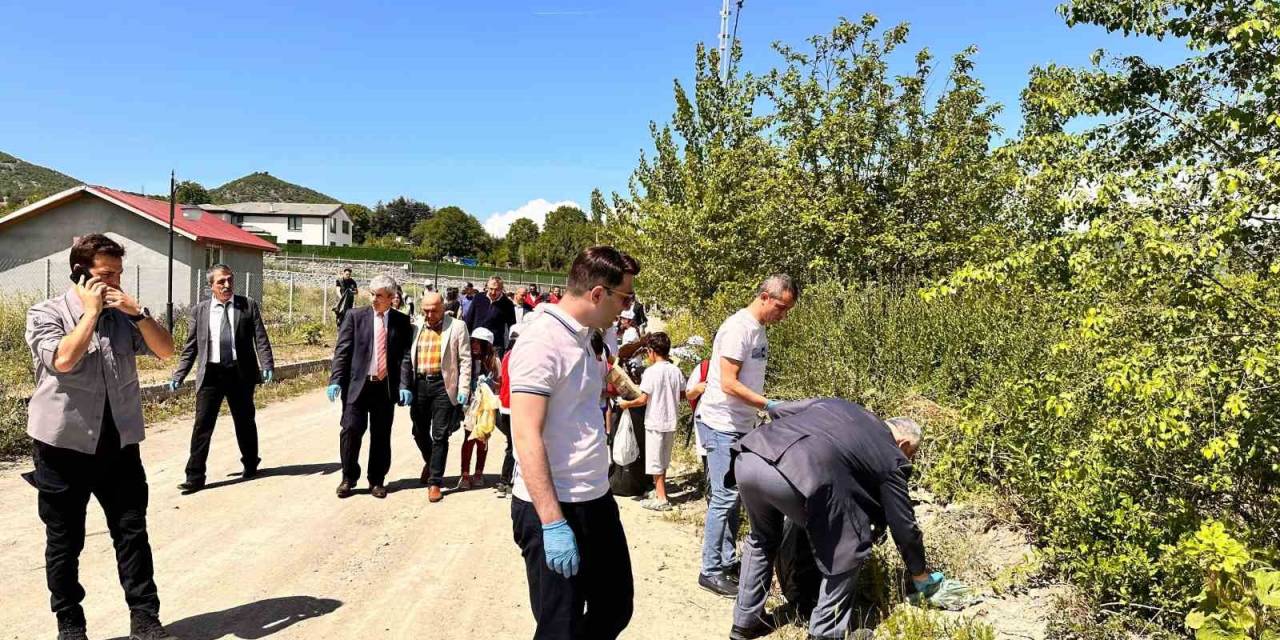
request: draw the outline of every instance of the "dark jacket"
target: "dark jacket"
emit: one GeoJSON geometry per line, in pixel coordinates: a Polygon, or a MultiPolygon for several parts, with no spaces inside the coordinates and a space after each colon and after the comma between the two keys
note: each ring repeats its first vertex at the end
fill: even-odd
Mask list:
{"type": "Polygon", "coordinates": [[[490,301],[487,295],[476,295],[472,301],[463,319],[472,333],[480,326],[488,329],[495,335],[494,348],[500,350],[505,350],[507,329],[515,323],[514,303],[503,295],[496,301],[490,301]]]}
{"type": "Polygon", "coordinates": [[[781,404],[769,413],[773,420],[742,437],[733,449],[739,452],[750,451],[772,464],[805,498],[807,518],[806,527],[820,568],[828,575],[840,574],[859,567],[869,555],[874,541],[887,525],[911,575],[925,572],[925,558],[922,534],[916,523],[907,488],[912,466],[897,444],[887,424],[861,406],[841,399],[815,399],[781,404]]]}
{"type": "MultiPolygon", "coordinates": [[[[331,367],[330,383],[342,386],[344,402],[349,403],[355,402],[370,374],[369,366],[372,353],[374,310],[370,305],[349,311],[340,327],[331,367]]],[[[387,363],[389,387],[392,391],[410,389],[413,380],[411,360],[411,351],[414,329],[407,315],[387,310],[387,363]]]]}
{"type": "MultiPolygon", "coordinates": [[[[241,379],[256,384],[261,383],[261,370],[274,369],[272,349],[265,328],[258,303],[254,299],[235,294],[232,299],[236,360],[241,379]]],[[[204,299],[191,308],[186,342],[183,347],[178,364],[172,377],[173,382],[182,383],[194,364],[197,368],[195,387],[200,388],[204,378],[210,350],[215,348],[209,337],[209,316],[212,299],[204,299]]]]}

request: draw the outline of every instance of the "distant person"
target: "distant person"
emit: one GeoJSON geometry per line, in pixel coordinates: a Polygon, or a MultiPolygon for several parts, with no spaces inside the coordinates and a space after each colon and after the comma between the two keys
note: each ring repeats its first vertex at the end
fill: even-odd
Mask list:
{"type": "Polygon", "coordinates": [[[859,405],[844,400],[827,398],[774,404],[768,412],[773,420],[741,438],[732,448],[736,455],[735,474],[751,527],[744,546],[741,572],[730,639],[758,638],[773,632],[764,610],[772,581],[772,563],[783,538],[784,517],[805,528],[815,561],[823,577],[809,621],[809,638],[819,640],[843,639],[852,629],[857,572],[870,555],[877,536],[890,530],[917,592],[927,596],[936,592],[945,576],[927,571],[922,533],[916,522],[908,489],[913,460],[923,436],[919,425],[907,418],[891,418],[884,422],[859,405]]]}
{"type": "Polygon", "coordinates": [[[234,293],[234,274],[228,265],[218,264],[209,269],[208,276],[212,297],[201,301],[191,308],[188,335],[177,366],[167,386],[175,391],[195,365],[196,412],[184,482],[177,486],[181,491],[189,493],[204,489],[210,443],[224,398],[231,412],[243,468],[242,479],[249,479],[256,476],[260,462],[254,400],[256,385],[273,380],[274,359],[271,346],[257,301],[234,293]]]}
{"type": "Polygon", "coordinates": [[[638,299],[633,302],[631,309],[633,317],[633,324],[643,333],[645,328],[647,325],[647,317],[645,307],[638,299]]]}
{"type": "Polygon", "coordinates": [[[568,294],[556,305],[550,305],[522,327],[520,339],[510,359],[512,428],[516,452],[511,511],[515,540],[525,560],[531,608],[537,627],[534,638],[570,638],[586,640],[613,640],[625,629],[633,613],[634,585],[628,545],[608,478],[610,459],[599,403],[604,383],[600,364],[590,345],[591,328],[606,328],[631,301],[634,278],[641,268],[634,259],[609,246],[596,246],[583,250],[572,263],[568,280],[568,294]]]}
{"type": "Polygon", "coordinates": [[[460,318],[465,318],[469,311],[469,309],[476,296],[477,292],[472,283],[467,282],[463,288],[459,302],[460,302],[460,318]]]}
{"type": "Polygon", "coordinates": [[[562,291],[560,286],[552,286],[548,299],[548,301],[554,304],[559,303],[562,296],[562,291]]]}
{"type": "Polygon", "coordinates": [[[341,327],[346,314],[354,305],[355,300],[358,290],[357,283],[352,277],[352,271],[349,267],[342,270],[342,276],[336,280],[335,286],[338,290],[338,296],[333,309],[336,315],[337,325],[341,327]]]}
{"type": "Polygon", "coordinates": [[[392,309],[400,312],[410,317],[411,321],[414,319],[414,305],[413,301],[405,296],[402,285],[398,284],[392,302],[392,309]]]}
{"type": "Polygon", "coordinates": [[[33,440],[34,471],[23,476],[38,490],[38,514],[47,531],[43,565],[60,640],[86,640],[87,626],[81,603],[86,594],[79,580],[79,559],[86,537],[86,507],[91,496],[98,498],[115,550],[119,580],[130,612],[131,639],[140,640],[176,640],[159,622],[160,605],[147,529],[148,487],[138,445],[146,437],[136,359],[139,354],[165,359],[174,353],[173,337],[141,304],[121,288],[124,248],[107,236],[95,233],[79,237],[70,249],[71,278],[75,283],[65,293],[32,306],[27,313],[25,338],[31,353],[36,385],[27,405],[27,433],[33,440]]]}
{"type": "Polygon", "coordinates": [[[644,449],[645,472],[653,476],[655,487],[655,497],[642,503],[643,508],[659,511],[671,510],[665,486],[666,473],[670,463],[680,403],[685,397],[683,376],[678,367],[670,362],[670,340],[666,333],[658,332],[645,337],[645,354],[649,365],[643,372],[640,384],[641,395],[633,400],[622,400],[618,403],[619,409],[626,410],[638,407],[646,407],[644,449]]]}
{"type": "Polygon", "coordinates": [[[507,439],[499,481],[495,487],[499,498],[506,498],[510,495],[512,478],[514,467],[514,449],[511,431],[510,386],[509,366],[511,355],[522,328],[518,325],[513,327],[509,335],[508,351],[502,358],[500,363],[499,402],[499,413],[497,423],[497,428],[507,439]]]}
{"type": "Polygon", "coordinates": [[[641,335],[636,325],[634,313],[629,309],[622,311],[619,317],[619,328],[622,334],[619,346],[632,344],[641,341],[641,335]]]}
{"type": "Polygon", "coordinates": [[[471,361],[470,337],[465,323],[444,313],[444,301],[438,293],[430,292],[422,296],[422,321],[416,329],[411,359],[414,395],[410,413],[413,424],[412,434],[422,456],[424,464],[419,480],[428,487],[428,500],[433,503],[442,500],[443,477],[447,461],[449,436],[455,430],[459,413],[465,408],[470,395],[471,361]]]}
{"type": "MultiPolygon", "coordinates": [[[[493,346],[494,336],[491,331],[483,327],[478,327],[470,335],[471,372],[470,393],[472,398],[476,397],[480,385],[489,385],[491,392],[501,382],[500,377],[501,365],[493,346]]],[[[482,488],[486,485],[483,476],[489,442],[473,440],[471,430],[466,429],[464,423],[464,437],[460,449],[461,474],[456,489],[482,488]],[[473,451],[476,463],[474,471],[470,470],[473,451]]],[[[465,411],[468,407],[464,404],[461,409],[465,411]]]]}
{"type": "Polygon", "coordinates": [[[771,402],[763,395],[768,352],[768,343],[765,326],[782,321],[799,298],[799,289],[788,275],[774,274],[763,281],[751,303],[724,321],[720,326],[714,339],[707,377],[707,386],[699,401],[694,420],[703,446],[706,450],[711,493],[705,520],[701,570],[697,584],[717,594],[732,597],[737,594],[734,571],[737,565],[735,544],[739,521],[740,502],[737,489],[725,482],[731,467],[733,445],[755,426],[757,410],[767,409],[771,402]]]}
{"type": "Polygon", "coordinates": [[[501,277],[493,276],[486,283],[485,295],[476,297],[464,315],[464,321],[472,332],[480,328],[484,328],[490,331],[494,337],[493,348],[500,357],[506,351],[506,338],[509,328],[515,324],[514,304],[504,296],[504,283],[501,277]]]}
{"type": "Polygon", "coordinates": [[[412,402],[412,393],[409,386],[413,379],[410,350],[412,346],[413,328],[407,316],[390,310],[397,282],[387,275],[377,275],[370,282],[371,306],[353,310],[340,328],[332,360],[330,380],[326,393],[331,402],[341,396],[343,404],[340,440],[342,479],[335,492],[339,498],[349,497],[360,476],[359,454],[364,433],[370,430],[370,448],[367,475],[373,497],[381,499],[388,495],[384,483],[391,461],[390,437],[395,405],[409,406],[412,402]]]}
{"type": "Polygon", "coordinates": [[[445,299],[445,314],[452,318],[461,319],[461,307],[458,288],[453,287],[447,288],[445,299]]]}

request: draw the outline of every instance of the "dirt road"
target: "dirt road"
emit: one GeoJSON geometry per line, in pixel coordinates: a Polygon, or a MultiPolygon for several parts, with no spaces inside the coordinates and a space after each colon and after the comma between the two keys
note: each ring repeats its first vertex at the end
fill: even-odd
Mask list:
{"type": "MultiPolygon", "coordinates": [[[[317,390],[259,411],[263,474],[256,479],[240,482],[238,455],[229,416],[220,418],[209,466],[209,489],[186,497],[174,488],[182,480],[190,431],[189,417],[149,427],[142,451],[151,486],[150,529],[164,622],[183,640],[329,638],[454,639],[528,638],[532,633],[523,564],[512,538],[508,503],[489,489],[454,493],[432,505],[417,482],[422,460],[411,438],[407,409],[397,410],[388,499],[371,498],[362,477],[358,495],[339,501],[332,492],[338,483],[338,410],[317,390]]],[[[620,499],[636,577],[636,612],[624,638],[705,639],[727,635],[732,602],[696,589],[698,538],[692,531],[620,499]]],[[[43,529],[36,512],[36,492],[19,477],[30,462],[0,467],[0,574],[6,577],[4,604],[0,609],[0,639],[27,640],[57,636],[44,579],[43,529]]],[[[116,575],[111,542],[98,505],[91,500],[86,546],[81,558],[81,579],[89,594],[84,603],[92,639],[127,637],[128,616],[116,575]]],[[[486,471],[496,474],[505,442],[496,434],[486,471]]],[[[450,475],[457,476],[459,432],[450,455],[450,475]]]]}

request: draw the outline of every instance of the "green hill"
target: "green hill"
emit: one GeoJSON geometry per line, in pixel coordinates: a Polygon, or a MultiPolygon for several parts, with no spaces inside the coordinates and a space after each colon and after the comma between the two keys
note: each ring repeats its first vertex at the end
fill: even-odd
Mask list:
{"type": "Polygon", "coordinates": [[[272,176],[266,172],[255,172],[213,189],[209,192],[213,203],[220,204],[240,202],[270,202],[323,203],[336,203],[340,200],[308,188],[293,184],[272,176]]]}
{"type": "Polygon", "coordinates": [[[84,183],[79,180],[45,167],[29,163],[11,155],[0,152],[0,212],[17,208],[58,192],[84,183]]]}

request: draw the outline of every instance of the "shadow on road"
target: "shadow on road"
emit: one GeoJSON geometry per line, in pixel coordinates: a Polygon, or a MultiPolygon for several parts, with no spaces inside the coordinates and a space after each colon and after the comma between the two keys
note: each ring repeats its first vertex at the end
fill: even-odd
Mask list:
{"type": "MultiPolygon", "coordinates": [[[[421,483],[419,477],[412,477],[393,480],[385,485],[389,493],[408,490],[424,490],[428,487],[421,483]]],[[[471,491],[471,489],[456,489],[460,477],[455,475],[442,477],[444,495],[471,491]]],[[[485,481],[485,487],[473,491],[492,490],[500,478],[499,474],[487,474],[483,474],[485,481]]]]}
{"type": "Polygon", "coordinates": [[[247,482],[263,478],[277,476],[327,475],[341,470],[341,464],[337,462],[324,463],[302,464],[263,468],[259,469],[256,477],[248,480],[242,478],[239,472],[232,474],[228,479],[207,483],[200,491],[205,491],[243,482],[247,482]]]}
{"type": "MultiPolygon", "coordinates": [[[[201,614],[173,622],[165,626],[171,633],[184,640],[215,640],[227,637],[249,640],[254,640],[267,637],[305,620],[331,613],[343,604],[339,600],[306,596],[290,596],[263,600],[220,611],[201,614]]],[[[129,640],[123,637],[113,640],[129,640]]]]}

